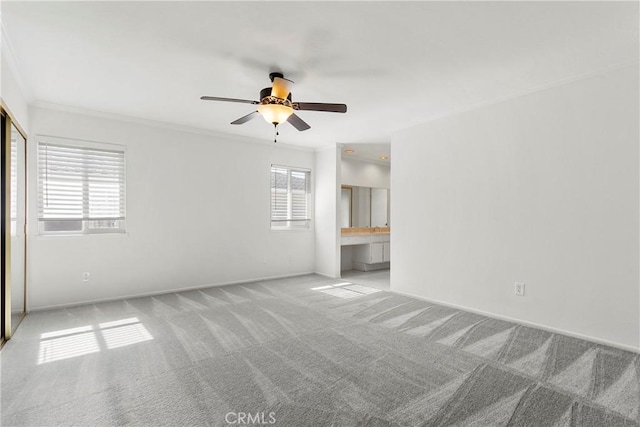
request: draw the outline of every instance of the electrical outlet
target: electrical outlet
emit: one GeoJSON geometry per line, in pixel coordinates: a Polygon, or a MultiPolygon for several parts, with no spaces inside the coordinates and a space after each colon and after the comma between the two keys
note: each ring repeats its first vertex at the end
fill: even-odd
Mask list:
{"type": "Polygon", "coordinates": [[[90,278],[90,273],[88,272],[84,272],[82,275],[82,279],[84,282],[88,282],[90,278]]]}
{"type": "Polygon", "coordinates": [[[523,282],[515,282],[515,295],[518,296],[524,296],[525,294],[525,283],[523,282]]]}

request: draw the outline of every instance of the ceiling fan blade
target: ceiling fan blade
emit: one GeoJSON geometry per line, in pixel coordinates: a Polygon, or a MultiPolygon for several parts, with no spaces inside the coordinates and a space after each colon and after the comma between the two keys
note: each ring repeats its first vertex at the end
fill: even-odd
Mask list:
{"type": "Polygon", "coordinates": [[[293,113],[288,117],[287,121],[291,124],[299,131],[304,131],[310,129],[310,125],[309,125],[298,116],[294,113],[293,113]]]}
{"type": "Polygon", "coordinates": [[[258,116],[260,116],[259,115],[258,111],[254,111],[232,122],[231,123],[231,124],[236,125],[244,124],[245,123],[258,116]]]}
{"type": "Polygon", "coordinates": [[[286,79],[278,77],[273,78],[273,84],[271,94],[271,96],[283,99],[287,99],[290,92],[290,81],[286,79]]]}
{"type": "Polygon", "coordinates": [[[296,102],[293,105],[293,109],[297,110],[318,111],[327,112],[346,113],[347,109],[347,104],[322,103],[296,102]]]}
{"type": "Polygon", "coordinates": [[[257,101],[232,98],[215,97],[209,96],[203,96],[200,99],[202,100],[215,101],[231,102],[240,103],[254,104],[255,105],[260,103],[257,101]]]}

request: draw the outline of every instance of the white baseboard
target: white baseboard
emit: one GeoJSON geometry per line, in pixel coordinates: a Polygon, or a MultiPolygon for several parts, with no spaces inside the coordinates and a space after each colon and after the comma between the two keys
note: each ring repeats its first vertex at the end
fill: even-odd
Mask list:
{"type": "Polygon", "coordinates": [[[164,290],[158,291],[104,298],[100,299],[88,300],[66,304],[60,304],[44,306],[33,308],[29,308],[27,312],[35,312],[63,308],[74,307],[84,305],[135,298],[162,295],[172,293],[179,292],[225,286],[237,284],[248,284],[262,281],[288,278],[314,274],[314,272],[302,272],[283,275],[269,276],[247,279],[209,284],[164,290]]]}
{"type": "Polygon", "coordinates": [[[543,330],[550,332],[568,336],[589,341],[594,343],[608,346],[640,354],[640,347],[635,347],[628,345],[577,333],[545,325],[506,316],[451,303],[428,298],[396,290],[390,289],[389,292],[444,306],[478,314],[492,318],[506,321],[543,330]]]}
{"type": "Polygon", "coordinates": [[[325,278],[332,279],[339,279],[342,277],[339,275],[333,275],[317,272],[312,273],[315,274],[319,276],[321,276],[325,278]]]}

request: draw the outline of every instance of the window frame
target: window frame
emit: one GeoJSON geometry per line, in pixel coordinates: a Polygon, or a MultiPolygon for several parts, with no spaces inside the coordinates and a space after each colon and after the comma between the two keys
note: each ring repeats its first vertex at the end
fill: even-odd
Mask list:
{"type": "MultiPolygon", "coordinates": [[[[36,135],[35,139],[36,187],[36,211],[37,235],[47,237],[93,236],[98,235],[127,235],[126,223],[127,217],[127,149],[125,145],[84,140],[45,135],[36,135]],[[52,231],[45,230],[45,219],[41,218],[41,208],[43,201],[40,197],[44,197],[43,182],[40,177],[41,168],[40,149],[40,144],[49,144],[74,148],[122,153],[123,158],[122,163],[123,172],[122,185],[122,217],[110,219],[72,218],[61,219],[57,221],[80,222],[81,229],[52,231]],[[118,221],[118,226],[111,228],[91,226],[91,222],[106,221],[118,221]]],[[[83,208],[83,216],[88,214],[88,201],[84,196],[82,200],[83,208]]],[[[83,187],[88,184],[89,180],[82,180],[83,187]]]]}
{"type": "Polygon", "coordinates": [[[313,216],[313,198],[312,175],[312,170],[309,168],[290,166],[274,163],[270,165],[269,182],[269,216],[270,230],[275,232],[286,231],[308,231],[312,230],[313,216]],[[273,189],[271,181],[274,168],[283,169],[287,170],[288,181],[287,188],[287,193],[288,205],[287,209],[288,218],[283,220],[273,218],[273,189]],[[290,198],[291,192],[291,185],[290,178],[292,172],[300,172],[306,174],[306,185],[307,219],[292,219],[292,213],[293,205],[290,198]],[[300,226],[293,226],[293,223],[303,223],[305,224],[300,226]],[[281,223],[285,225],[274,225],[274,223],[281,223]]]}

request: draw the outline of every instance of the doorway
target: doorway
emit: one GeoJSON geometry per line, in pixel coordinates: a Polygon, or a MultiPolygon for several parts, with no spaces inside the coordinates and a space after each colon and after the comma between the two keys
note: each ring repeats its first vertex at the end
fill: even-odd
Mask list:
{"type": "Polygon", "coordinates": [[[390,186],[390,144],[359,144],[343,148],[340,159],[340,180],[341,188],[339,204],[340,252],[340,270],[342,278],[361,285],[381,289],[390,289],[391,245],[390,186]]]}

